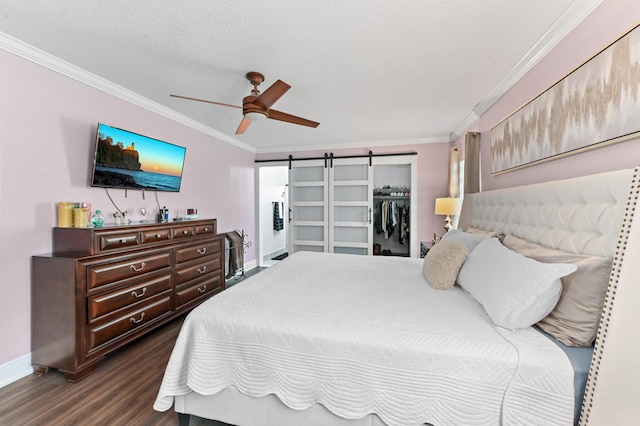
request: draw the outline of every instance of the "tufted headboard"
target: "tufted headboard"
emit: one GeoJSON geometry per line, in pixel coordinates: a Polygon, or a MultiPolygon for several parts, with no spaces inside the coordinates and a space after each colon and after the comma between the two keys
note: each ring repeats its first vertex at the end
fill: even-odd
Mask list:
{"type": "Polygon", "coordinates": [[[465,229],[469,226],[490,231],[499,231],[546,246],[569,252],[613,258],[615,248],[619,235],[632,181],[633,169],[615,171],[563,180],[482,192],[475,194],[466,194],[458,225],[460,229],[465,229]]]}
{"type": "Polygon", "coordinates": [[[612,267],[583,400],[580,425],[623,424],[640,417],[640,407],[637,403],[637,384],[640,379],[640,370],[637,366],[637,357],[640,352],[640,340],[636,338],[640,315],[638,308],[640,301],[640,264],[637,259],[640,248],[640,221],[634,216],[640,205],[640,167],[557,181],[489,191],[465,196],[458,226],[462,230],[470,226],[490,231],[501,231],[546,246],[574,253],[608,257],[612,259],[612,267]]]}

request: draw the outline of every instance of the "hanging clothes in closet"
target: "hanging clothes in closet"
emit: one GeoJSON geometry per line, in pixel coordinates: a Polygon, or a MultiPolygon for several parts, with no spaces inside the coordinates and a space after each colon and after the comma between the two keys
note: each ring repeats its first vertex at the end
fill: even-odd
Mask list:
{"type": "Polygon", "coordinates": [[[377,203],[375,207],[374,218],[374,224],[377,234],[383,234],[385,239],[393,238],[402,244],[406,244],[409,231],[410,215],[410,209],[404,202],[400,202],[393,200],[384,200],[377,203]]]}

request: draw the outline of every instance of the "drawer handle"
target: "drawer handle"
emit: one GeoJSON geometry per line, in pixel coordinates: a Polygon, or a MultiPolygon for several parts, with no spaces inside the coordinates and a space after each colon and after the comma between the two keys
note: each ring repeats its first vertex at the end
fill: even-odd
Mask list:
{"type": "Polygon", "coordinates": [[[203,255],[206,253],[207,249],[208,248],[204,247],[200,249],[198,249],[196,250],[198,254],[203,255]]]}
{"type": "Polygon", "coordinates": [[[142,290],[141,294],[138,294],[135,290],[131,292],[131,295],[137,298],[139,298],[145,295],[147,290],[147,289],[145,286],[142,290]]]}
{"type": "Polygon", "coordinates": [[[143,262],[140,264],[140,268],[136,268],[134,264],[130,265],[130,269],[136,272],[142,271],[143,270],[145,266],[145,262],[143,262]]]}
{"type": "Polygon", "coordinates": [[[204,229],[204,232],[208,232],[209,230],[208,226],[207,228],[206,226],[204,229]]]}
{"type": "Polygon", "coordinates": [[[184,235],[188,235],[188,231],[186,230],[184,230],[183,233],[184,235]]]}
{"type": "Polygon", "coordinates": [[[201,268],[197,268],[197,271],[201,274],[205,273],[205,272],[207,268],[208,267],[204,266],[201,268]]]}
{"type": "Polygon", "coordinates": [[[134,317],[130,317],[130,322],[136,324],[140,323],[144,319],[145,315],[145,312],[142,312],[140,317],[137,321],[134,317]]]}
{"type": "Polygon", "coordinates": [[[158,239],[162,237],[162,236],[163,235],[159,234],[154,235],[157,237],[155,238],[159,238],[158,239]]]}
{"type": "Polygon", "coordinates": [[[127,243],[127,239],[120,239],[120,243],[122,244],[126,244],[127,243]]]}
{"type": "Polygon", "coordinates": [[[206,284],[201,288],[199,287],[197,288],[200,293],[204,293],[206,290],[207,286],[206,284]]]}

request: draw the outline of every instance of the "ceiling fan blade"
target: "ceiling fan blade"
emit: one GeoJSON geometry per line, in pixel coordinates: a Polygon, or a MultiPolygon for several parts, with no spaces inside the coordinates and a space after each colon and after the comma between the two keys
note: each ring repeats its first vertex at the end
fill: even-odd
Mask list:
{"type": "Polygon", "coordinates": [[[245,132],[251,123],[251,120],[247,119],[248,118],[243,118],[238,127],[235,134],[237,134],[236,135],[245,133],[245,132]]]}
{"type": "Polygon", "coordinates": [[[266,110],[270,109],[272,105],[284,95],[291,87],[291,86],[280,80],[278,80],[274,83],[257,97],[253,102],[254,103],[266,110]]]}
{"type": "Polygon", "coordinates": [[[305,126],[316,128],[320,123],[309,120],[276,110],[270,109],[268,112],[268,118],[271,119],[277,120],[305,126]]]}
{"type": "Polygon", "coordinates": [[[189,100],[208,103],[218,105],[242,109],[242,107],[240,106],[229,104],[218,102],[201,99],[189,97],[178,95],[170,94],[171,97],[174,97],[189,100]]]}

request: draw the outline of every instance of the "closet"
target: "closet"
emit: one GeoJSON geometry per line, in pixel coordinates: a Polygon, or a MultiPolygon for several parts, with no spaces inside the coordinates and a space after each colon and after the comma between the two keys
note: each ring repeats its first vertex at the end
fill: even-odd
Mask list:
{"type": "Polygon", "coordinates": [[[413,217],[411,197],[412,192],[411,177],[412,168],[410,164],[378,164],[374,166],[373,206],[373,255],[411,256],[411,237],[412,233],[411,218],[413,217]]]}
{"type": "Polygon", "coordinates": [[[414,194],[409,190],[416,185],[416,155],[400,155],[337,157],[291,161],[289,175],[289,207],[288,216],[289,226],[287,250],[290,254],[299,251],[312,251],[369,255],[378,254],[412,256],[417,256],[418,249],[415,236],[409,229],[415,229],[415,212],[410,211],[414,194]],[[395,238],[393,233],[385,235],[378,234],[374,225],[376,203],[392,200],[395,208],[402,208],[410,214],[402,217],[407,221],[402,241],[395,238]],[[373,192],[385,186],[403,188],[403,197],[381,196],[379,191],[373,192]]]}

